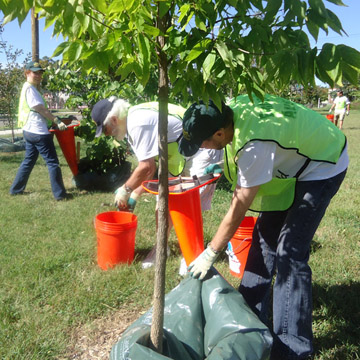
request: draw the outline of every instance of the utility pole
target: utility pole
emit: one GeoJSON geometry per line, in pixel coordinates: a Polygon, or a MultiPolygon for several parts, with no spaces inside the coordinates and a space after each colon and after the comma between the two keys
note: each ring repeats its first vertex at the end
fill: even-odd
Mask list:
{"type": "Polygon", "coordinates": [[[39,29],[38,18],[38,14],[35,13],[35,9],[36,8],[32,7],[31,12],[31,23],[32,43],[32,60],[38,62],[39,60],[39,29]]]}

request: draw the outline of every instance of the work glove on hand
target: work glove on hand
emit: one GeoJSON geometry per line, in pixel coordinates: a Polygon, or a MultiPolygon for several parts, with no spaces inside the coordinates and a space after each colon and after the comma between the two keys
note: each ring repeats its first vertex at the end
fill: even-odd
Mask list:
{"type": "Polygon", "coordinates": [[[224,171],[223,170],[218,164],[212,164],[208,166],[207,166],[204,171],[204,175],[212,173],[215,174],[220,174],[224,171]]]}
{"type": "Polygon", "coordinates": [[[348,116],[349,115],[349,111],[346,111],[346,115],[348,116]]]}
{"type": "Polygon", "coordinates": [[[132,192],[130,198],[129,198],[127,203],[128,209],[129,212],[133,212],[135,208],[137,201],[140,196],[140,194],[135,193],[137,192],[132,192]]]}
{"type": "Polygon", "coordinates": [[[330,107],[329,114],[331,114],[332,110],[330,107]]]}
{"type": "Polygon", "coordinates": [[[127,191],[125,185],[124,183],[124,185],[118,188],[115,192],[115,197],[114,202],[116,207],[120,210],[126,211],[128,208],[128,201],[130,197],[131,193],[131,191],[127,191]]]}
{"type": "Polygon", "coordinates": [[[219,255],[219,253],[215,253],[211,248],[209,245],[193,262],[189,265],[188,270],[190,272],[190,276],[194,278],[199,278],[199,280],[203,280],[206,275],[211,267],[212,266],[219,255]]]}
{"type": "Polygon", "coordinates": [[[61,131],[63,131],[67,129],[67,127],[57,116],[55,120],[54,121],[54,122],[57,126],[57,128],[61,131]]]}

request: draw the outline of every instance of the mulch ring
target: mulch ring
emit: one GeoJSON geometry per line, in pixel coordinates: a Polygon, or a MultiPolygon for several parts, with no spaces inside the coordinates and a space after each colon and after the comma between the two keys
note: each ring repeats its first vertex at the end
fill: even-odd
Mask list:
{"type": "Polygon", "coordinates": [[[69,347],[65,356],[58,358],[60,360],[108,360],[111,349],[119,339],[121,335],[127,328],[131,324],[140,316],[139,311],[135,310],[122,309],[111,314],[108,318],[98,319],[89,324],[84,325],[73,330],[72,335],[72,345],[69,347]]]}

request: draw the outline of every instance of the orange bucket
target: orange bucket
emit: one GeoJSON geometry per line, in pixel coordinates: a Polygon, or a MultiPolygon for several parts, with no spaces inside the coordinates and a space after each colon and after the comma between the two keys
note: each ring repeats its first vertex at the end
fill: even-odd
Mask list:
{"type": "Polygon", "coordinates": [[[328,114],[327,113],[326,118],[332,122],[334,121],[334,114],[328,114]]]}
{"type": "Polygon", "coordinates": [[[135,244],[135,239],[137,224],[137,216],[129,212],[111,211],[98,214],[95,218],[95,226],[97,237],[97,261],[100,268],[106,270],[113,267],[117,264],[122,263],[130,264],[134,260],[135,244]]]}
{"type": "Polygon", "coordinates": [[[248,254],[251,246],[253,230],[258,217],[249,217],[244,218],[231,240],[229,241],[227,251],[226,251],[229,257],[229,266],[230,272],[234,277],[242,278],[247,260],[248,254]]]}

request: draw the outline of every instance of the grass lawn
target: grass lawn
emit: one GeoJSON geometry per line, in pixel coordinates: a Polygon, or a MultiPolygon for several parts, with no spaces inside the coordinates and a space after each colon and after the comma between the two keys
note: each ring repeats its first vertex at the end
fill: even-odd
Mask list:
{"type": "MultiPolygon", "coordinates": [[[[31,175],[27,188],[27,194],[13,197],[8,192],[24,153],[0,153],[0,285],[0,359],[107,359],[109,353],[75,357],[74,353],[81,336],[91,338],[93,345],[100,344],[107,330],[115,331],[151,307],[153,291],[153,269],[141,270],[141,261],[153,245],[156,238],[154,213],[155,199],[153,195],[146,195],[141,198],[135,212],[138,216],[138,227],[136,237],[136,259],[130,266],[118,266],[108,271],[102,271],[96,264],[96,235],[93,224],[95,214],[113,209],[113,193],[80,191],[73,186],[71,172],[58,148],[65,186],[75,197],[70,201],[56,202],[52,196],[46,167],[43,160],[39,159],[31,175]],[[109,319],[102,325],[101,334],[97,332],[97,325],[101,319],[109,319]]],[[[315,360],[336,359],[360,359],[360,197],[360,111],[355,109],[345,121],[343,132],[347,135],[351,165],[342,187],[332,202],[314,238],[310,263],[313,269],[315,360]]],[[[206,242],[210,241],[229,205],[231,193],[224,188],[219,188],[215,193],[211,211],[204,214],[204,234],[206,242]]],[[[170,238],[171,255],[167,261],[166,278],[166,292],[171,291],[181,280],[178,271],[181,257],[176,238],[173,232],[170,238]]],[[[230,275],[227,257],[225,253],[215,265],[227,280],[237,287],[240,280],[230,275]]]]}

